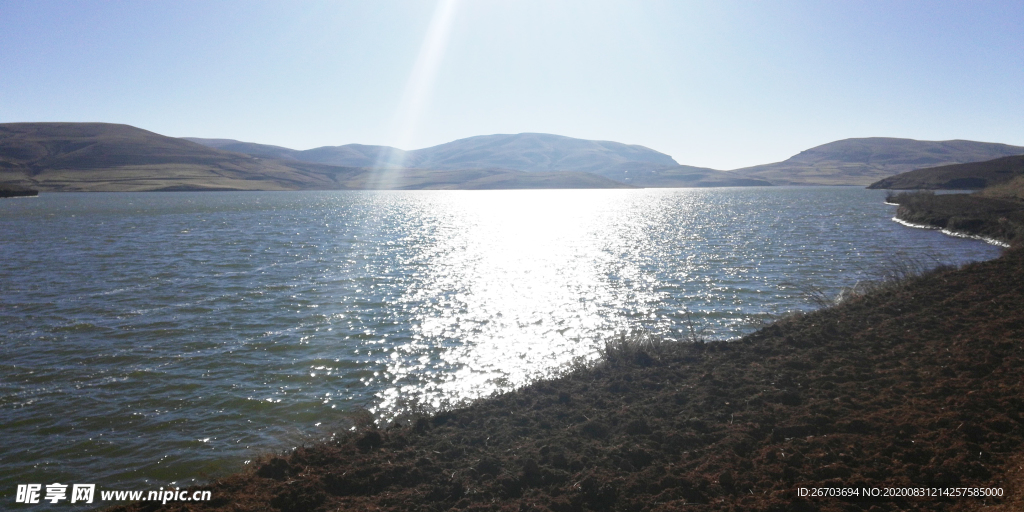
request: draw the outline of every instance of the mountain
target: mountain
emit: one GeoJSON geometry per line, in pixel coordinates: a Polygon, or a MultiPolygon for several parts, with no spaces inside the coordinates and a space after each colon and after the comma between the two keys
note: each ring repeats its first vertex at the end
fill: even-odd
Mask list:
{"type": "Polygon", "coordinates": [[[841,140],[806,150],[785,161],[729,171],[679,165],[672,157],[645,147],[614,142],[586,140],[548,134],[522,133],[470,137],[432,147],[409,151],[385,146],[356,145],[328,146],[303,151],[222,139],[188,139],[213,147],[269,158],[284,158],[324,164],[365,167],[406,167],[426,169],[504,169],[527,172],[573,171],[590,173],[633,186],[650,187],[753,186],[783,185],[867,185],[885,177],[923,167],[981,161],[1006,156],[1024,154],[1024,147],[959,140],[937,142],[890,138],[866,138],[841,140]]]}
{"type": "MultiPolygon", "coordinates": [[[[186,137],[185,140],[198,143],[213,148],[247,154],[263,158],[301,161],[348,167],[384,167],[388,166],[399,167],[395,162],[405,162],[407,152],[393,147],[372,145],[352,144],[337,146],[326,146],[302,151],[276,146],[245,142],[229,139],[215,139],[186,137]]],[[[407,167],[416,167],[415,162],[409,159],[407,167]]]]}
{"type": "Polygon", "coordinates": [[[263,159],[244,154],[218,150],[181,139],[164,136],[127,125],[100,123],[0,123],[0,182],[24,185],[43,191],[131,191],[154,190],[282,190],[340,188],[337,178],[359,171],[354,169],[307,163],[263,159]]]}
{"type": "Polygon", "coordinates": [[[595,141],[548,134],[522,133],[511,135],[502,134],[471,137],[419,150],[405,151],[393,147],[352,144],[340,146],[328,146],[302,151],[223,139],[187,139],[211,147],[246,153],[256,156],[291,159],[333,165],[368,167],[382,167],[386,166],[451,170],[458,169],[504,169],[527,172],[553,172],[562,171],[585,172],[616,179],[613,175],[621,165],[638,165],[654,169],[675,167],[679,165],[672,157],[642,146],[606,141],[595,141]]]}
{"type": "Polygon", "coordinates": [[[303,150],[224,139],[176,139],[126,125],[98,123],[0,123],[0,183],[16,184],[44,191],[69,190],[106,191],[151,190],[232,190],[506,188],[708,187],[789,184],[866,185],[898,173],[930,166],[982,161],[1024,153],[1024,147],[959,140],[939,142],[888,138],[847,139],[812,148],[782,162],[729,171],[680,165],[670,156],[642,146],[535,133],[503,134],[472,137],[410,152],[386,146],[352,144],[303,150]]]}
{"type": "MultiPolygon", "coordinates": [[[[161,135],[127,125],[100,123],[0,123],[0,183],[30,187],[43,191],[143,191],[166,190],[270,190],[398,188],[611,188],[628,186],[602,177],[579,173],[535,174],[506,169],[484,168],[444,170],[415,168],[389,171],[350,166],[329,165],[289,158],[290,150],[273,146],[247,145],[224,139],[206,140],[206,144],[161,135]],[[277,158],[262,157],[214,148],[213,143],[225,148],[257,150],[277,158]]],[[[350,145],[349,149],[366,160],[374,157],[370,146],[350,145]]]]}
{"type": "Polygon", "coordinates": [[[21,197],[38,196],[38,191],[27,187],[11,184],[4,184],[0,183],[0,198],[21,197]]]}
{"type": "MultiPolygon", "coordinates": [[[[256,156],[285,158],[326,164],[371,167],[407,167],[438,170],[503,169],[533,174],[572,172],[585,183],[599,184],[579,173],[602,177],[631,186],[654,187],[769,186],[769,181],[737,175],[726,171],[679,165],[672,157],[645,147],[614,142],[586,140],[548,134],[522,133],[513,135],[502,134],[472,137],[418,150],[406,151],[391,147],[352,144],[340,146],[327,146],[303,151],[224,139],[187,139],[212,147],[251,154],[256,156]]],[[[509,175],[501,179],[493,178],[488,183],[502,183],[510,186],[528,178],[520,176],[513,180],[509,175]]],[[[551,184],[565,180],[564,176],[555,181],[556,174],[543,179],[551,184]]]]}
{"type": "Polygon", "coordinates": [[[991,186],[1008,182],[1019,176],[1024,175],[1024,154],[980,162],[933,167],[918,169],[892,176],[871,184],[868,188],[877,189],[981,189],[991,186]]]}
{"type": "Polygon", "coordinates": [[[940,141],[923,141],[893,138],[855,138],[837,141],[806,150],[782,162],[738,169],[731,171],[744,177],[768,180],[777,185],[868,185],[886,177],[920,168],[990,160],[1001,157],[1024,154],[1024,147],[962,140],[940,141]]]}
{"type": "Polygon", "coordinates": [[[642,146],[624,144],[616,142],[586,140],[548,134],[532,133],[523,133],[512,135],[491,135],[471,137],[423,149],[407,152],[415,166],[448,169],[471,167],[498,167],[528,172],[573,171],[604,175],[604,172],[626,163],[643,163],[658,166],[678,166],[677,162],[669,156],[642,146]]]}

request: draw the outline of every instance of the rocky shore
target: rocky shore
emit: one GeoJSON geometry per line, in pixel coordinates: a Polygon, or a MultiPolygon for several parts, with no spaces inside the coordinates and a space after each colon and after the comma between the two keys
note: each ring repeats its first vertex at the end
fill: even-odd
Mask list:
{"type": "Polygon", "coordinates": [[[897,219],[913,224],[945,229],[951,232],[983,237],[1013,245],[1024,243],[1024,202],[1011,197],[993,197],[977,194],[944,194],[938,195],[928,192],[914,192],[890,195],[886,201],[899,205],[896,214],[897,219]]]}
{"type": "MultiPolygon", "coordinates": [[[[1023,455],[1024,419],[1024,250],[1010,249],[1003,257],[957,269],[947,268],[885,284],[828,309],[787,317],[738,341],[661,344],[650,338],[623,339],[609,345],[605,362],[457,409],[383,428],[366,421],[350,434],[255,462],[252,469],[208,484],[213,502],[167,504],[167,510],[260,510],[285,512],[331,510],[623,510],[1019,510],[1024,503],[1023,455]],[[800,488],[925,489],[1000,488],[1003,497],[802,497],[800,488]]],[[[157,504],[138,503],[114,508],[121,511],[156,510],[157,504]]]]}

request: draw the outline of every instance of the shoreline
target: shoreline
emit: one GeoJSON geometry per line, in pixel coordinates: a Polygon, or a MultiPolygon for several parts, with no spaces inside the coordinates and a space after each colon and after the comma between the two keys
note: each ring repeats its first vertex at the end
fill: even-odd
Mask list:
{"type": "Polygon", "coordinates": [[[899,206],[893,220],[909,227],[933,229],[938,229],[951,236],[979,239],[995,245],[1009,247],[1024,244],[1024,203],[1005,198],[995,198],[980,196],[973,194],[937,194],[917,192],[892,195],[886,199],[886,204],[899,206]]]}
{"type": "MultiPolygon", "coordinates": [[[[787,317],[738,341],[697,343],[622,343],[606,352],[606,362],[457,409],[382,428],[369,424],[337,439],[258,461],[251,470],[196,488],[211,491],[214,500],[207,504],[173,503],[174,510],[521,510],[713,510],[788,510],[794,507],[822,510],[971,510],[985,505],[1008,511],[1024,502],[1024,482],[1014,469],[1024,440],[1024,325],[1016,319],[1024,305],[1024,250],[1012,249],[999,258],[954,269],[940,269],[849,298],[838,306],[787,317]],[[874,499],[803,498],[796,493],[800,487],[914,488],[921,487],[1002,487],[1004,498],[874,499]]],[[[113,510],[152,510],[143,503],[117,507],[113,510]]]]}
{"type": "MultiPolygon", "coordinates": [[[[891,220],[905,226],[918,229],[937,230],[946,235],[959,238],[963,238],[983,241],[989,244],[1005,248],[1009,248],[1010,244],[1006,242],[992,238],[972,234],[964,232],[957,232],[935,226],[924,224],[917,224],[906,221],[894,216],[891,220]]],[[[896,205],[896,203],[885,203],[887,204],[896,205]]]]}

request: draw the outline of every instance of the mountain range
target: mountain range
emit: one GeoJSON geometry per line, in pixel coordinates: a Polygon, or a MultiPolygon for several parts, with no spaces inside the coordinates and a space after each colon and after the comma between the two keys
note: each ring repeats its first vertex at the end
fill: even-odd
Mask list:
{"type": "Polygon", "coordinates": [[[1024,153],[1024,147],[959,140],[938,142],[888,138],[845,139],[806,150],[785,161],[729,171],[681,165],[670,156],[642,146],[535,133],[476,136],[410,152],[386,146],[352,144],[303,150],[225,139],[171,138],[127,125],[99,123],[0,123],[0,183],[28,186],[45,191],[237,190],[571,188],[750,186],[808,184],[863,185],[915,168],[979,161],[1024,153]]]}
{"type": "Polygon", "coordinates": [[[168,137],[126,125],[99,123],[0,123],[0,183],[25,186],[44,191],[138,191],[239,190],[438,189],[541,188],[621,188],[629,186],[600,176],[576,171],[532,173],[500,168],[447,169],[392,168],[386,169],[330,165],[287,158],[268,158],[213,148],[183,139],[168,137]]]}
{"type": "Polygon", "coordinates": [[[274,146],[223,139],[186,138],[191,141],[219,149],[249,154],[255,156],[345,166],[380,168],[413,168],[443,170],[475,169],[482,168],[515,170],[529,173],[548,172],[582,172],[604,177],[626,185],[644,187],[746,186],[766,186],[772,184],[764,180],[740,176],[712,169],[680,165],[670,156],[642,146],[606,141],[594,141],[540,133],[475,136],[423,149],[407,151],[392,147],[355,144],[321,147],[303,151],[274,146]]]}
{"type": "Polygon", "coordinates": [[[224,139],[188,139],[208,146],[255,155],[345,166],[403,166],[439,169],[483,167],[505,168],[528,172],[572,170],[594,174],[633,186],[654,187],[792,185],[869,185],[883,178],[920,168],[984,161],[1007,156],[1024,154],[1024,147],[964,140],[932,141],[881,137],[844,139],[805,150],[785,161],[726,171],[678,164],[672,157],[645,147],[604,141],[592,141],[547,134],[525,133],[513,135],[493,135],[472,137],[420,150],[407,151],[385,146],[348,145],[323,147],[302,151],[224,139]]]}

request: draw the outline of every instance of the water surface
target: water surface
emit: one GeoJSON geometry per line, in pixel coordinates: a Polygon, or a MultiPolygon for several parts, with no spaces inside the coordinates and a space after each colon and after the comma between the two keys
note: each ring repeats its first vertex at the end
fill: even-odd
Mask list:
{"type": "Polygon", "coordinates": [[[883,204],[885,192],[842,187],[655,190],[45,194],[37,198],[0,202],[0,438],[0,494],[11,496],[17,483],[95,483],[107,488],[150,489],[173,481],[180,485],[237,469],[258,450],[282,449],[344,427],[346,411],[363,406],[385,419],[408,406],[446,407],[552,375],[579,361],[593,361],[602,342],[619,332],[646,329],[670,338],[686,338],[689,318],[710,338],[736,338],[786,311],[813,308],[806,291],[816,288],[831,296],[872,276],[892,259],[912,255],[952,263],[996,257],[997,247],[892,223],[894,207],[883,204]]]}

